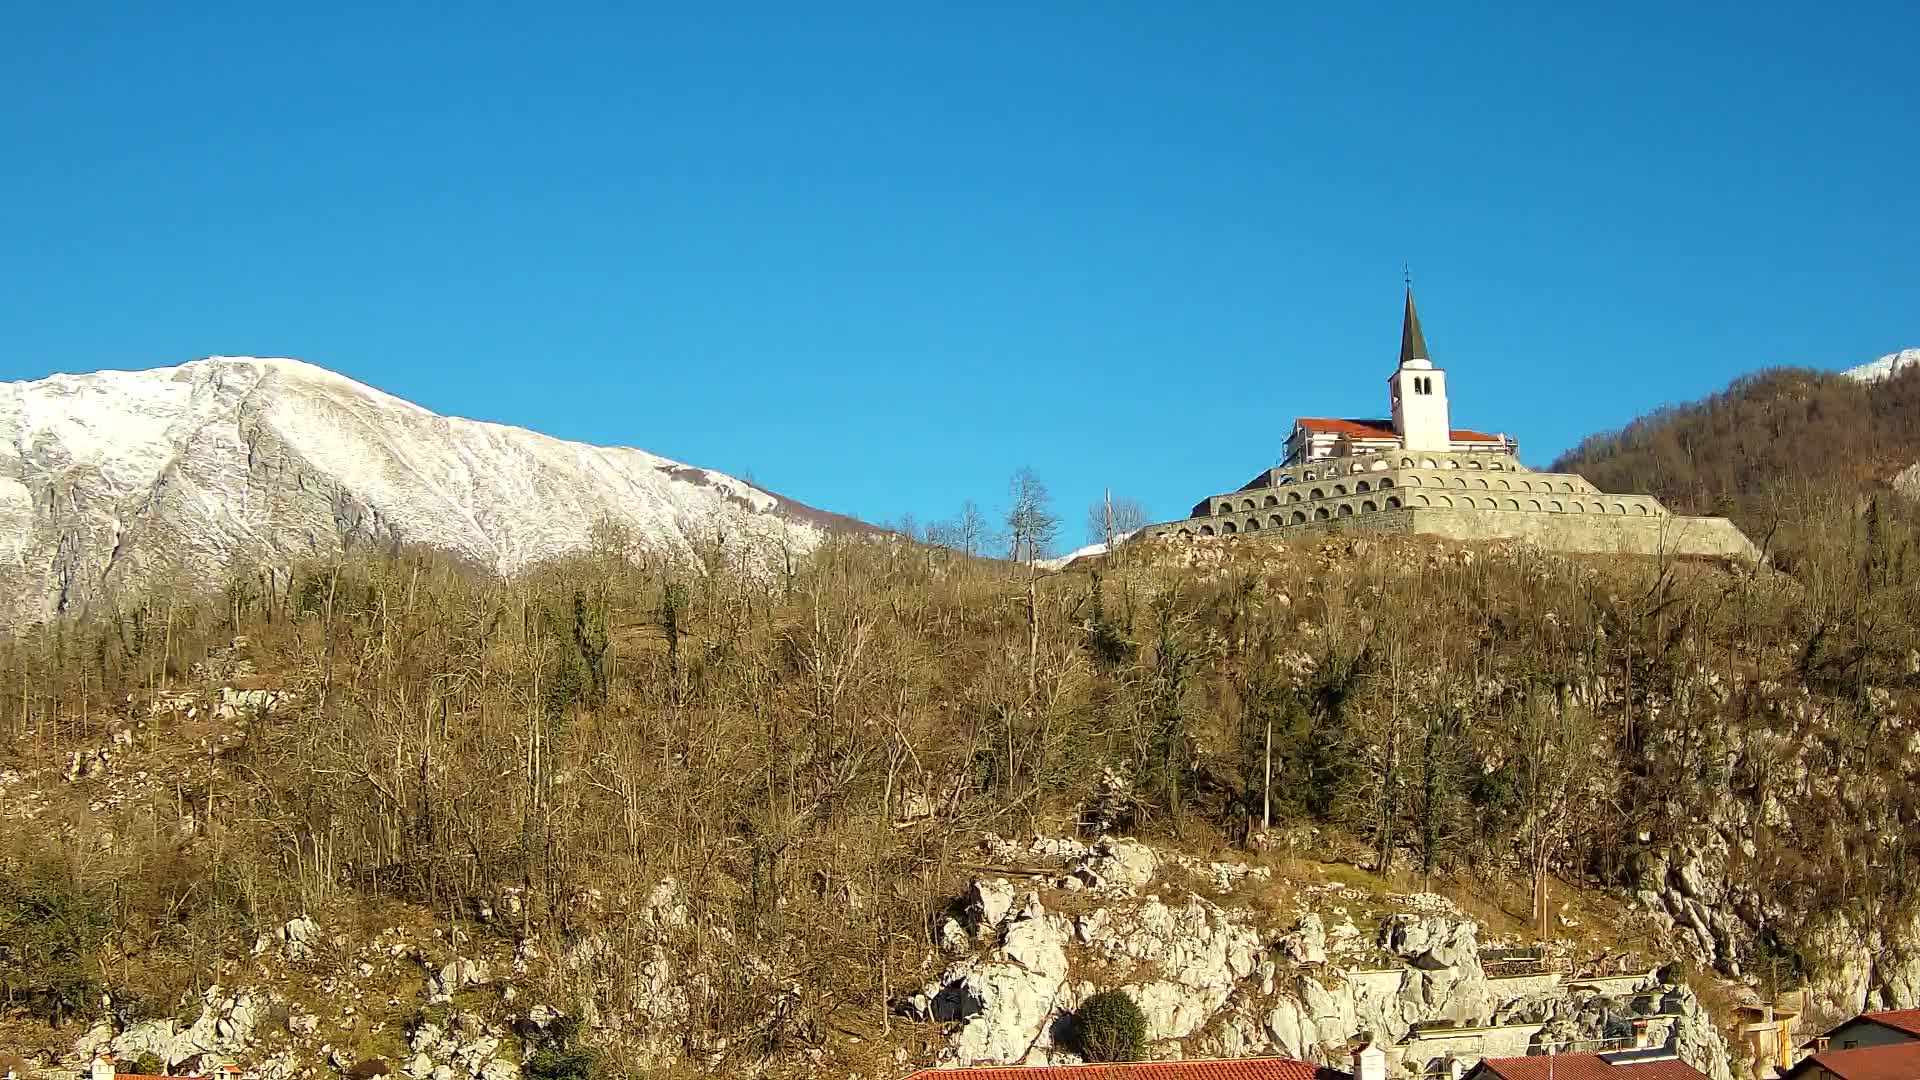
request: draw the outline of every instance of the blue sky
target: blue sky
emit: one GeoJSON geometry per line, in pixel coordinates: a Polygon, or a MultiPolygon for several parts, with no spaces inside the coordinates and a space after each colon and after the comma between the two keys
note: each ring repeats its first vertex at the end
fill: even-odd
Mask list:
{"type": "Polygon", "coordinates": [[[1401,263],[1412,262],[1430,347],[1450,375],[1457,424],[1516,434],[1536,465],[1586,434],[1774,363],[1847,366],[1920,342],[1920,77],[1917,5],[1369,5],[1364,12],[1290,11],[1294,4],[958,4],[954,5],[13,5],[0,50],[0,380],[236,354],[297,355],[447,413],[520,424],[568,438],[629,445],[741,475],[811,504],[876,520],[948,516],[967,496],[999,508],[1011,470],[1029,464],[1050,484],[1077,543],[1082,508],[1107,485],[1168,518],[1272,462],[1293,415],[1378,414],[1397,349],[1401,263]]]}

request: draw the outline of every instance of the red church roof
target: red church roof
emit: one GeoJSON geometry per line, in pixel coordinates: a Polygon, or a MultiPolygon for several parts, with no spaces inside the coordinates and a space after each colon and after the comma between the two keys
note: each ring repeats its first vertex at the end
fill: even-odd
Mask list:
{"type": "Polygon", "coordinates": [[[1307,1062],[1284,1058],[1199,1060],[1030,1067],[998,1067],[924,1070],[911,1075],[907,1080],[1085,1080],[1350,1080],[1349,1074],[1307,1062]]]}
{"type": "MultiPolygon", "coordinates": [[[[1303,417],[1296,420],[1296,426],[1313,431],[1345,435],[1352,438],[1375,439],[1396,438],[1391,419],[1371,419],[1303,417]]],[[[1451,439],[1456,442],[1499,442],[1500,436],[1464,429],[1455,429],[1450,432],[1451,439]]]]}

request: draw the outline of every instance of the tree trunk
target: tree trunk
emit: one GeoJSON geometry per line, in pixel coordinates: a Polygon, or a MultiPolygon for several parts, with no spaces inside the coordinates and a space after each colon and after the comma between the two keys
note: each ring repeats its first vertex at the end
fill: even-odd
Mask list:
{"type": "Polygon", "coordinates": [[[1273,737],[1273,723],[1271,715],[1266,718],[1265,730],[1264,773],[1262,808],[1262,830],[1268,832],[1271,828],[1272,741],[1273,737]]]}

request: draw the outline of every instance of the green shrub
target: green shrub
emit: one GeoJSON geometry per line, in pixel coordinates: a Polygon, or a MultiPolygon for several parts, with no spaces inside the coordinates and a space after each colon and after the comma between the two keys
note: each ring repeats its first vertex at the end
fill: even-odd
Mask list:
{"type": "Polygon", "coordinates": [[[597,1054],[592,1050],[581,1046],[568,1049],[549,1049],[536,1052],[522,1071],[529,1080],[592,1080],[597,1063],[597,1054]]]}
{"type": "Polygon", "coordinates": [[[1146,1018],[1136,1003],[1123,991],[1114,990],[1097,993],[1086,1000],[1075,1014],[1075,1029],[1081,1055],[1091,1062],[1123,1062],[1140,1060],[1144,1054],[1146,1038],[1146,1018]]]}

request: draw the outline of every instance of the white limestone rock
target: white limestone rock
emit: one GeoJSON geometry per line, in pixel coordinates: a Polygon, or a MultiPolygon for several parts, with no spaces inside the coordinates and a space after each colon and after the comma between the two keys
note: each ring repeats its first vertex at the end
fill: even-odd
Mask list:
{"type": "Polygon", "coordinates": [[[1071,871],[1072,876],[1078,877],[1087,888],[1113,895],[1132,895],[1152,880],[1159,862],[1153,850],[1146,845],[1131,840],[1103,837],[1075,863],[1071,871]]]}
{"type": "Polygon", "coordinates": [[[1317,914],[1309,912],[1301,917],[1293,930],[1282,941],[1282,949],[1295,964],[1314,964],[1323,965],[1327,963],[1327,936],[1323,922],[1317,914]]]}
{"type": "Polygon", "coordinates": [[[986,957],[961,961],[927,984],[907,1003],[908,1012],[918,1018],[963,1024],[942,1058],[942,1065],[1021,1064],[1042,1044],[1056,1015],[1066,985],[1069,924],[1058,915],[1043,914],[1014,920],[1005,926],[1002,944],[986,957]]]}
{"type": "Polygon", "coordinates": [[[1015,900],[1015,890],[1011,883],[1003,878],[989,879],[975,879],[970,886],[967,909],[968,915],[978,933],[997,930],[1012,910],[1015,900]]]}

